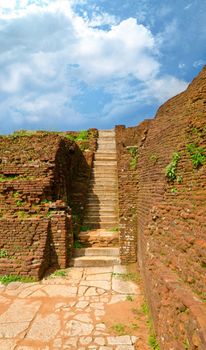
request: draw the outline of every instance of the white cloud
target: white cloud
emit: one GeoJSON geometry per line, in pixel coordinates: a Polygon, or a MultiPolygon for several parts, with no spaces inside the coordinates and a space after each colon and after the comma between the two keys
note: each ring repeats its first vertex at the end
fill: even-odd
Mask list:
{"type": "Polygon", "coordinates": [[[149,96],[151,96],[156,99],[161,103],[165,101],[175,95],[181,92],[186,89],[188,85],[185,81],[181,80],[169,75],[166,75],[160,78],[157,78],[147,82],[147,88],[146,90],[149,96]]]}
{"type": "Polygon", "coordinates": [[[190,3],[183,8],[186,10],[187,10],[191,8],[193,4],[191,3],[190,3]]]}
{"type": "Polygon", "coordinates": [[[15,93],[19,91],[22,87],[24,81],[28,76],[32,74],[31,68],[26,65],[22,64],[17,64],[13,63],[9,68],[5,74],[0,75],[0,91],[11,93],[15,93]]]}
{"type": "Polygon", "coordinates": [[[184,69],[186,66],[187,65],[183,63],[179,63],[178,66],[179,69],[184,69]]]}
{"type": "Polygon", "coordinates": [[[0,8],[7,9],[14,9],[16,5],[16,0],[0,0],[0,8]]]}
{"type": "Polygon", "coordinates": [[[186,83],[171,76],[161,76],[161,68],[158,49],[159,42],[148,28],[140,24],[133,17],[120,21],[116,18],[106,13],[100,13],[99,7],[95,10],[98,14],[89,18],[85,12],[84,18],[74,12],[73,5],[78,2],[74,0],[59,0],[35,2],[31,4],[26,0],[19,2],[19,6],[14,7],[14,2],[1,2],[8,5],[6,12],[0,12],[0,25],[3,29],[0,33],[1,54],[0,59],[0,114],[10,117],[12,125],[39,125],[47,127],[62,125],[87,125],[87,120],[84,113],[76,112],[73,106],[73,99],[81,94],[83,87],[98,88],[110,95],[110,102],[106,102],[105,106],[99,113],[100,117],[105,118],[106,114],[111,118],[122,109],[138,106],[140,104],[155,99],[161,102],[185,88],[186,83]],[[108,29],[103,31],[101,25],[109,25],[108,29]],[[45,122],[46,118],[49,118],[49,122],[45,122]],[[74,119],[67,116],[74,116],[74,119]]]}
{"type": "Polygon", "coordinates": [[[198,60],[193,63],[193,67],[197,68],[203,66],[205,64],[205,60],[204,62],[201,58],[200,60],[198,60]]]}

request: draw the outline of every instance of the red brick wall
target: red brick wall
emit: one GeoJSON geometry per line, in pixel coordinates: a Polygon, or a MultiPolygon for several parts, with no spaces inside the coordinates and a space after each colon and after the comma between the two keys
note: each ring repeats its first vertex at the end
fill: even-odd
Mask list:
{"type": "Polygon", "coordinates": [[[78,141],[78,145],[64,137],[54,133],[38,132],[33,134],[23,133],[0,138],[0,265],[0,274],[15,274],[28,275],[40,278],[48,267],[65,268],[71,256],[73,243],[73,232],[70,206],[75,196],[76,207],[84,209],[87,190],[87,185],[90,174],[93,158],[93,153],[96,147],[97,130],[90,130],[88,140],[84,141],[78,141]],[[84,145],[84,154],[81,150],[81,144],[84,145]],[[2,252],[7,255],[4,259],[1,255],[2,252]],[[17,252],[14,246],[21,247],[17,252]],[[81,186],[77,185],[81,180],[81,186]]]}
{"type": "Polygon", "coordinates": [[[122,263],[134,262],[137,261],[137,237],[138,233],[137,226],[137,209],[138,191],[139,181],[138,160],[139,154],[144,143],[148,130],[151,121],[147,120],[136,127],[125,128],[125,126],[117,126],[115,129],[117,152],[118,185],[119,203],[119,221],[120,243],[120,255],[122,263]],[[130,153],[130,147],[137,147],[136,167],[132,167],[131,162],[134,157],[130,153]]]}
{"type": "MultiPolygon", "coordinates": [[[[187,147],[193,143],[206,149],[206,66],[198,77],[191,84],[185,92],[173,98],[161,106],[155,118],[151,123],[144,143],[140,150],[137,166],[137,183],[133,189],[137,194],[137,217],[138,257],[145,284],[145,289],[152,313],[160,344],[162,350],[177,349],[185,350],[186,346],[193,350],[206,349],[206,281],[205,276],[206,248],[206,212],[205,208],[206,190],[206,163],[198,168],[194,168],[187,147]],[[171,161],[173,153],[177,151],[180,156],[176,171],[177,179],[170,182],[165,174],[165,168],[171,161]]],[[[133,195],[126,191],[129,197],[128,202],[134,203],[133,195]]]]}
{"type": "Polygon", "coordinates": [[[4,252],[6,256],[0,259],[0,275],[12,274],[16,275],[20,274],[26,276],[32,276],[37,278],[41,277],[43,272],[49,265],[49,255],[48,251],[49,247],[49,243],[47,240],[49,219],[41,218],[41,220],[39,219],[28,219],[24,220],[14,219],[1,219],[0,222],[1,227],[0,232],[0,253],[4,252]]]}

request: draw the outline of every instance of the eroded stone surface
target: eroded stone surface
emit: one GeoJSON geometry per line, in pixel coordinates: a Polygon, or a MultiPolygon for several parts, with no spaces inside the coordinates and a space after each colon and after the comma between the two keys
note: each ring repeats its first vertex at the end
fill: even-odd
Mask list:
{"type": "MultiPolygon", "coordinates": [[[[120,312],[124,303],[129,303],[126,299],[126,294],[138,294],[140,289],[132,282],[125,282],[118,278],[113,272],[117,273],[121,273],[125,272],[125,268],[119,267],[108,267],[96,268],[76,268],[66,269],[67,274],[66,277],[49,278],[37,283],[32,284],[14,283],[0,288],[0,302],[2,306],[0,309],[0,349],[5,350],[47,350],[51,349],[68,350],[133,350],[135,341],[138,339],[135,334],[119,336],[113,331],[111,325],[108,325],[104,318],[108,311],[106,307],[112,307],[111,316],[113,317],[115,313],[114,308],[119,305],[120,312]]],[[[125,327],[129,321],[125,318],[125,327]]],[[[128,315],[126,315],[122,309],[123,317],[128,315]]],[[[148,350],[147,344],[143,350],[148,350]]]]}
{"type": "Polygon", "coordinates": [[[120,279],[116,278],[113,278],[112,285],[112,290],[118,293],[123,294],[127,294],[125,295],[131,294],[135,294],[139,293],[138,287],[133,282],[129,281],[124,281],[120,279]]]}
{"type": "Polygon", "coordinates": [[[55,338],[55,337],[60,330],[60,321],[58,316],[54,314],[51,314],[44,317],[40,316],[42,315],[37,315],[37,316],[32,325],[31,328],[26,337],[30,339],[38,340],[47,342],[55,338]]]}

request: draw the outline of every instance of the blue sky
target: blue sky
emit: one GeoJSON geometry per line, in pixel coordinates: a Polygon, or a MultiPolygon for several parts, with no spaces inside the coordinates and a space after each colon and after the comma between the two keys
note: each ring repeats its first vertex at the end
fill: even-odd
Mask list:
{"type": "Polygon", "coordinates": [[[94,127],[105,129],[120,124],[135,125],[144,119],[153,117],[158,107],[169,98],[184,90],[188,84],[199,72],[205,63],[206,51],[206,0],[200,0],[111,0],[0,0],[0,134],[7,133],[20,129],[78,130],[94,127]]]}

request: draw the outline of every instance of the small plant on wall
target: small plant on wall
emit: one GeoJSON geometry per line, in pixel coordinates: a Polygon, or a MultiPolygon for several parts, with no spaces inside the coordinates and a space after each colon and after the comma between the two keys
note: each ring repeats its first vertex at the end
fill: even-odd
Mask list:
{"type": "Polygon", "coordinates": [[[130,152],[131,157],[130,164],[130,168],[131,170],[135,170],[137,166],[138,156],[138,147],[136,146],[130,146],[128,147],[127,147],[129,154],[130,152]]]}
{"type": "Polygon", "coordinates": [[[206,155],[205,151],[203,147],[198,147],[197,144],[193,143],[191,143],[186,146],[186,147],[192,161],[193,167],[194,168],[196,169],[200,167],[205,163],[206,155]]]}
{"type": "Polygon", "coordinates": [[[165,170],[165,173],[169,181],[171,181],[171,182],[176,180],[177,176],[176,174],[177,170],[178,163],[181,157],[179,153],[178,152],[174,152],[172,156],[172,160],[167,166],[165,170]]]}

